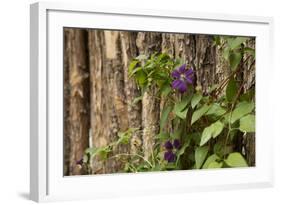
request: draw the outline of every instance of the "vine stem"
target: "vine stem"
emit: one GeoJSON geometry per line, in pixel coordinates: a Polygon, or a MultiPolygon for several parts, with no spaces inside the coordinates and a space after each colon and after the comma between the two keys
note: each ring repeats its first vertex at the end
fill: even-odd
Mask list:
{"type": "Polygon", "coordinates": [[[225,160],[226,148],[227,142],[230,135],[231,130],[232,130],[231,126],[231,122],[232,114],[234,108],[241,93],[243,88],[243,83],[242,83],[236,96],[235,97],[235,98],[231,107],[230,113],[228,121],[228,131],[224,145],[224,152],[223,154],[225,160]]]}
{"type": "Polygon", "coordinates": [[[152,167],[154,166],[147,160],[142,156],[138,154],[133,154],[123,153],[119,153],[121,154],[117,154],[108,158],[109,159],[116,158],[120,156],[136,156],[142,159],[146,162],[152,167]]]}
{"type": "MultiPolygon", "coordinates": [[[[227,84],[227,83],[230,79],[232,77],[237,73],[241,70],[239,69],[243,66],[240,66],[238,69],[231,73],[228,77],[224,79],[220,85],[218,86],[214,92],[215,92],[215,96],[217,96],[223,89],[227,84]]],[[[251,56],[249,56],[243,61],[242,65],[243,65],[249,60],[251,56]]]]}

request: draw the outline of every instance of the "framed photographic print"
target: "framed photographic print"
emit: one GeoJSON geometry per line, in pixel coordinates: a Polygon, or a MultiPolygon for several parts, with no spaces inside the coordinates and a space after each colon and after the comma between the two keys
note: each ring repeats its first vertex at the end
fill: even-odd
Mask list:
{"type": "Polygon", "coordinates": [[[272,19],[267,17],[238,16],[174,11],[139,10],[118,8],[98,8],[93,5],[81,5],[54,3],[36,3],[31,6],[31,165],[31,199],[37,201],[64,200],[149,194],[228,189],[272,186],[273,181],[272,138],[268,133],[271,128],[270,122],[266,120],[270,114],[264,107],[270,107],[268,87],[265,83],[270,86],[270,79],[272,40],[272,19]]]}

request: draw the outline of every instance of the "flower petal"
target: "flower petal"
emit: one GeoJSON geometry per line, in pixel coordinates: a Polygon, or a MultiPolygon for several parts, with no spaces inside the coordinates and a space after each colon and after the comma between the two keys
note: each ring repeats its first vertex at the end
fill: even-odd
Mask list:
{"type": "Polygon", "coordinates": [[[191,69],[188,69],[185,73],[186,78],[187,77],[191,75],[193,75],[193,69],[189,68],[191,69]]]}
{"type": "Polygon", "coordinates": [[[187,87],[186,83],[181,81],[181,82],[177,88],[181,93],[183,93],[187,91],[187,87]]]}
{"type": "Polygon", "coordinates": [[[81,159],[76,161],[76,165],[81,165],[82,167],[83,162],[83,158],[81,158],[81,159]]]}
{"type": "Polygon", "coordinates": [[[172,86],[174,89],[178,89],[179,85],[183,82],[180,80],[175,80],[172,82],[172,86]]]}
{"type": "Polygon", "coordinates": [[[178,68],[178,70],[180,73],[184,73],[186,69],[186,64],[184,64],[178,68]]]}
{"type": "Polygon", "coordinates": [[[192,84],[193,84],[193,80],[191,76],[190,76],[185,79],[187,83],[192,84]]]}
{"type": "Polygon", "coordinates": [[[177,149],[181,148],[180,147],[180,141],[177,139],[175,139],[173,143],[174,147],[177,149]]]}
{"type": "Polygon", "coordinates": [[[174,70],[171,75],[173,78],[180,78],[180,72],[178,70],[174,70]]]}
{"type": "Polygon", "coordinates": [[[167,150],[173,149],[173,146],[171,142],[170,141],[166,141],[164,145],[167,150]]]}
{"type": "Polygon", "coordinates": [[[171,153],[170,158],[168,161],[169,162],[175,162],[176,160],[176,155],[173,153],[171,153]]]}
{"type": "Polygon", "coordinates": [[[169,162],[174,162],[176,160],[176,156],[172,151],[168,151],[164,153],[164,159],[169,162]]]}
{"type": "Polygon", "coordinates": [[[168,151],[164,153],[164,158],[167,162],[170,158],[170,156],[172,152],[170,151],[168,151]]]}

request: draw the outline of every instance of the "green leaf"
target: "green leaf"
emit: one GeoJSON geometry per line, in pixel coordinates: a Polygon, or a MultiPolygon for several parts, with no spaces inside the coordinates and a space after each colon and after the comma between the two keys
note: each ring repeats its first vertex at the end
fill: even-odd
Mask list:
{"type": "Polygon", "coordinates": [[[216,162],[218,161],[216,160],[220,160],[220,157],[218,155],[214,154],[210,156],[209,156],[205,162],[202,168],[204,169],[208,169],[211,163],[216,162]]]}
{"type": "Polygon", "coordinates": [[[196,145],[199,145],[200,143],[201,136],[201,132],[195,132],[190,134],[190,138],[193,140],[196,145]]]}
{"type": "Polygon", "coordinates": [[[205,128],[202,134],[200,145],[201,146],[205,144],[207,142],[213,137],[214,138],[218,136],[222,131],[224,127],[224,124],[222,122],[218,121],[212,124],[208,127],[205,128]]]}
{"type": "Polygon", "coordinates": [[[143,70],[143,68],[141,67],[137,67],[131,70],[133,71],[130,72],[130,76],[128,77],[131,77],[138,72],[143,70]]]}
{"type": "Polygon", "coordinates": [[[188,111],[188,107],[187,106],[191,99],[191,97],[189,96],[185,96],[181,101],[175,104],[174,108],[174,112],[179,118],[184,119],[185,119],[188,111]]]}
{"type": "Polygon", "coordinates": [[[174,111],[175,115],[182,119],[186,119],[187,114],[188,110],[188,106],[187,108],[183,109],[185,110],[179,111],[179,109],[174,109],[174,111]]]}
{"type": "Polygon", "coordinates": [[[229,60],[230,49],[231,48],[228,47],[224,48],[223,52],[223,56],[225,60],[229,60]]]}
{"type": "Polygon", "coordinates": [[[226,145],[226,147],[223,141],[220,142],[218,142],[214,145],[213,149],[214,153],[221,157],[222,157],[226,154],[228,154],[232,152],[233,152],[233,148],[232,145],[226,145]]]}
{"type": "Polygon", "coordinates": [[[147,81],[147,77],[145,72],[142,70],[141,70],[135,74],[135,78],[140,86],[143,87],[144,87],[147,81]]]}
{"type": "Polygon", "coordinates": [[[180,138],[182,133],[182,129],[177,129],[177,130],[171,133],[170,134],[171,139],[179,139],[180,138]]]}
{"type": "Polygon", "coordinates": [[[195,160],[196,168],[199,169],[200,169],[206,158],[208,153],[208,146],[203,146],[205,147],[197,147],[195,151],[195,160]]]}
{"type": "Polygon", "coordinates": [[[251,89],[249,90],[245,93],[240,96],[239,99],[241,101],[252,101],[250,100],[254,98],[254,93],[255,95],[254,89],[251,89]]]}
{"type": "Polygon", "coordinates": [[[133,74],[131,74],[135,67],[138,63],[140,61],[136,60],[134,60],[130,63],[129,68],[129,74],[131,75],[133,74]]]}
{"type": "Polygon", "coordinates": [[[244,101],[240,103],[236,106],[236,107],[232,113],[231,118],[231,124],[235,123],[234,122],[247,114],[248,114],[252,112],[255,106],[253,102],[248,102],[244,101]]]}
{"type": "Polygon", "coordinates": [[[166,140],[170,137],[169,133],[161,132],[155,136],[155,138],[161,140],[161,141],[166,140]]]}
{"type": "Polygon", "coordinates": [[[248,38],[244,37],[237,37],[235,38],[229,38],[227,41],[229,46],[232,50],[237,48],[241,46],[241,44],[245,42],[248,38]]]}
{"type": "Polygon", "coordinates": [[[171,84],[164,84],[161,89],[160,91],[162,96],[165,97],[169,95],[169,94],[172,90],[171,86],[169,85],[171,84]]]}
{"type": "Polygon", "coordinates": [[[255,132],[255,115],[250,114],[248,115],[247,115],[241,118],[240,121],[239,129],[243,132],[255,132]]]}
{"type": "Polygon", "coordinates": [[[138,128],[130,128],[124,132],[118,132],[118,136],[119,138],[117,142],[116,141],[117,146],[119,144],[128,144],[130,141],[131,136],[132,138],[133,131],[134,133],[137,129],[138,131],[138,128]]]}
{"type": "Polygon", "coordinates": [[[221,45],[221,41],[220,36],[214,36],[213,39],[214,40],[213,45],[221,45]]]}
{"type": "Polygon", "coordinates": [[[234,153],[229,154],[226,160],[225,161],[226,164],[231,167],[246,167],[248,166],[246,161],[242,155],[238,152],[234,152],[234,153]]]}
{"type": "Polygon", "coordinates": [[[97,152],[97,154],[102,160],[106,160],[108,156],[108,155],[111,151],[112,150],[108,147],[103,147],[105,148],[99,148],[97,152]]]}
{"type": "Polygon", "coordinates": [[[230,66],[232,71],[235,71],[240,62],[242,58],[242,54],[238,52],[231,52],[229,56],[229,60],[230,66]]]}
{"type": "Polygon", "coordinates": [[[198,109],[193,113],[191,121],[191,125],[197,121],[199,119],[210,109],[211,105],[207,105],[205,104],[200,108],[198,109]]]}
{"type": "Polygon", "coordinates": [[[177,153],[177,159],[176,164],[178,164],[179,160],[181,155],[183,155],[187,147],[189,146],[190,142],[190,141],[186,143],[185,143],[180,149],[177,153]]]}
{"type": "Polygon", "coordinates": [[[203,97],[201,93],[197,92],[193,95],[191,102],[191,107],[194,108],[195,108],[195,106],[199,103],[202,98],[203,97]]]}
{"type": "Polygon", "coordinates": [[[237,92],[238,88],[236,82],[233,77],[229,80],[227,87],[226,88],[226,98],[228,102],[233,102],[233,99],[234,101],[236,94],[237,96],[237,92]]]}
{"type": "Polygon", "coordinates": [[[184,110],[187,106],[191,99],[191,97],[189,96],[185,96],[181,101],[176,103],[175,105],[175,109],[179,111],[180,111],[184,110]]]}
{"type": "Polygon", "coordinates": [[[223,162],[217,162],[216,161],[209,163],[208,168],[209,169],[218,168],[222,168],[223,164],[223,162]]]}
{"type": "Polygon", "coordinates": [[[215,104],[212,104],[210,108],[206,114],[204,115],[213,115],[219,117],[217,116],[221,116],[226,113],[226,110],[217,103],[213,103],[215,104]]]}
{"type": "Polygon", "coordinates": [[[121,132],[118,133],[119,138],[117,142],[117,144],[128,144],[131,136],[129,134],[121,132]]]}
{"type": "Polygon", "coordinates": [[[111,148],[109,146],[105,146],[105,147],[96,148],[94,147],[86,149],[86,151],[85,152],[89,154],[91,158],[96,157],[94,156],[98,156],[103,160],[105,160],[106,159],[109,152],[111,152],[111,148]]]}
{"type": "Polygon", "coordinates": [[[165,106],[162,111],[160,121],[160,130],[162,130],[165,125],[168,118],[170,111],[171,113],[172,107],[173,106],[165,106]]]}

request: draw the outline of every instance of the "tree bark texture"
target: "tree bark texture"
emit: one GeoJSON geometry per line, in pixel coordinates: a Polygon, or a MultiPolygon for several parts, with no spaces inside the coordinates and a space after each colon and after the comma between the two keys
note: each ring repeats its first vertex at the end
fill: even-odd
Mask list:
{"type": "MultiPolygon", "coordinates": [[[[135,153],[142,149],[146,159],[151,156],[154,136],[158,133],[161,108],[164,102],[154,97],[157,91],[153,86],[144,92],[142,101],[135,104],[131,103],[135,98],[141,95],[134,80],[128,77],[128,67],[132,59],[141,54],[150,55],[156,52],[165,52],[175,58],[180,58],[195,70],[195,79],[194,86],[199,86],[205,94],[209,87],[220,82],[228,76],[230,72],[229,66],[222,56],[222,49],[213,45],[213,36],[197,34],[182,34],[147,32],[137,32],[81,29],[65,29],[64,79],[64,104],[65,124],[64,128],[65,174],[80,174],[73,171],[74,162],[80,158],[87,147],[99,147],[104,146],[118,139],[117,134],[130,128],[139,128],[143,132],[135,131],[129,145],[124,145],[113,151],[113,155],[119,153],[135,153]]],[[[92,174],[120,172],[124,162],[118,159],[108,157],[111,159],[104,162],[96,157],[92,162],[92,174]]],[[[245,150],[245,155],[251,166],[255,166],[254,135],[242,136],[242,143],[245,150]]],[[[243,80],[247,82],[244,91],[255,85],[254,65],[245,64],[242,69],[244,74],[243,80]]],[[[255,40],[248,42],[250,47],[255,47],[255,40]]],[[[243,58],[247,58],[246,54],[243,58]]]]}
{"type": "Polygon", "coordinates": [[[64,132],[66,145],[64,151],[69,155],[64,162],[69,164],[69,168],[64,170],[70,175],[79,175],[83,174],[83,168],[76,163],[83,157],[84,150],[89,147],[89,130],[90,126],[89,105],[89,68],[88,63],[87,40],[87,32],[83,30],[73,29],[65,29],[65,36],[66,40],[65,47],[65,57],[67,58],[65,61],[65,71],[64,75],[65,87],[64,98],[70,98],[64,101],[65,111],[65,127],[64,132]]]}

